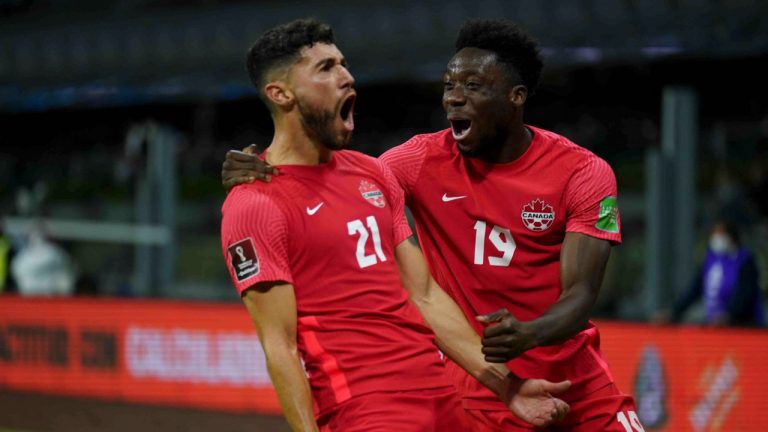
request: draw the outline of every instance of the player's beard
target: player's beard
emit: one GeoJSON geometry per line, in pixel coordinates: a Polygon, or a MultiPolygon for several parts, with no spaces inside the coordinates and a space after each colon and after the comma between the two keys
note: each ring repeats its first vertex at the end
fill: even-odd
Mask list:
{"type": "Polygon", "coordinates": [[[297,106],[301,115],[301,122],[308,136],[315,140],[326,148],[332,150],[340,150],[346,148],[351,140],[352,136],[352,132],[344,131],[340,134],[334,130],[334,124],[338,114],[336,110],[324,110],[306,105],[297,99],[297,106]]]}

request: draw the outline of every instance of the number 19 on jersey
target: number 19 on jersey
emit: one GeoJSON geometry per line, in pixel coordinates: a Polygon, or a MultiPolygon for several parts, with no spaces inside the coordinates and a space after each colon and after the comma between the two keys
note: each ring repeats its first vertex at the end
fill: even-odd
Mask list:
{"type": "Polygon", "coordinates": [[[487,228],[487,222],[478,220],[474,225],[475,235],[474,264],[479,265],[485,264],[487,259],[487,263],[492,266],[509,266],[516,249],[516,244],[509,229],[495,225],[489,231],[487,228]],[[496,251],[491,252],[486,256],[485,246],[487,237],[496,249],[496,251]]]}

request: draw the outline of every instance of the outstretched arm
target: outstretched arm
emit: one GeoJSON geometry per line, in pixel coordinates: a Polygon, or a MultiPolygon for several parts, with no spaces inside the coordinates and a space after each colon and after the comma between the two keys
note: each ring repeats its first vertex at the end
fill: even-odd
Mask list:
{"type": "Polygon", "coordinates": [[[484,385],[495,392],[518,417],[536,426],[544,426],[563,417],[568,412],[568,406],[562,401],[552,397],[549,393],[557,393],[567,390],[570,386],[570,382],[553,383],[543,380],[521,379],[512,374],[504,365],[492,364],[485,361],[482,354],[480,339],[458,306],[441,288],[429,274],[420,249],[410,241],[403,241],[396,247],[396,257],[404,285],[409,293],[411,301],[417,306],[426,322],[435,332],[438,345],[446,355],[484,385]]]}
{"type": "Polygon", "coordinates": [[[597,298],[610,252],[611,245],[608,241],[577,233],[568,232],[565,236],[560,256],[561,287],[562,291],[558,300],[539,318],[526,322],[519,322],[508,310],[504,309],[477,318],[487,324],[497,323],[485,329],[483,341],[485,359],[490,362],[506,362],[535,347],[561,343],[584,329],[589,319],[592,308],[597,298]]]}
{"type": "Polygon", "coordinates": [[[297,322],[295,293],[292,285],[283,283],[270,283],[259,283],[244,292],[243,301],[256,328],[265,354],[269,373],[277,394],[286,419],[294,431],[319,431],[313,413],[311,391],[303,368],[300,362],[297,346],[296,330],[297,322]]]}

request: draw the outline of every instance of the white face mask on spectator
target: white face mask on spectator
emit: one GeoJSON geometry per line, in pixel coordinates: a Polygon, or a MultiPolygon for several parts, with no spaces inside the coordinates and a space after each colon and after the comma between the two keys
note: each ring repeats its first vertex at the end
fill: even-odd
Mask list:
{"type": "Polygon", "coordinates": [[[715,233],[710,236],[709,242],[709,247],[714,253],[719,254],[724,254],[732,252],[736,249],[735,245],[731,238],[727,235],[722,233],[715,233]]]}

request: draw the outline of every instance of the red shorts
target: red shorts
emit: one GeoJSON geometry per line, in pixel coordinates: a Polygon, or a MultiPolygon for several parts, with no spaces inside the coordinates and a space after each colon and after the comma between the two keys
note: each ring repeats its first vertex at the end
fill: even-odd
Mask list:
{"type": "Polygon", "coordinates": [[[428,431],[463,432],[469,431],[459,397],[453,387],[396,392],[384,392],[372,393],[353,398],[343,403],[337,408],[317,419],[321,432],[424,432],[428,431]]]}
{"type": "Polygon", "coordinates": [[[530,432],[534,431],[569,432],[644,432],[636,414],[636,410],[633,398],[623,393],[612,383],[587,396],[570,403],[570,411],[563,420],[548,428],[538,429],[526,424],[507,411],[466,409],[472,431],[497,432],[530,432]]]}

